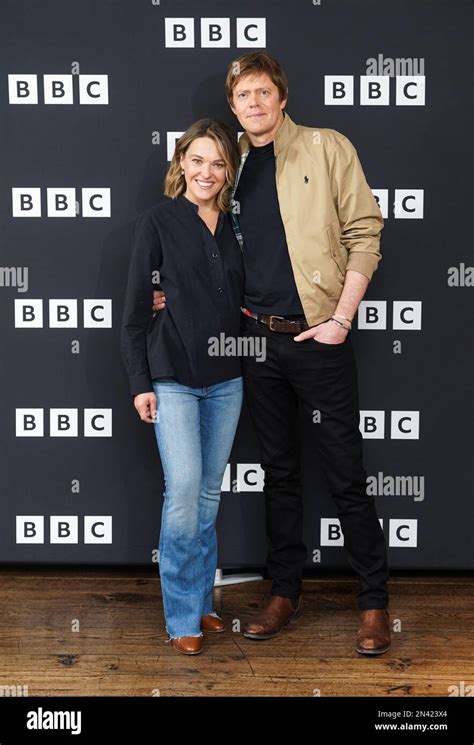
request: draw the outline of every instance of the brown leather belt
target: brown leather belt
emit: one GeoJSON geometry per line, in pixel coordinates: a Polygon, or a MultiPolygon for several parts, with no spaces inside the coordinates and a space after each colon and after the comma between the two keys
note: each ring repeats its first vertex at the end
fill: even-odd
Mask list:
{"type": "Polygon", "coordinates": [[[285,333],[299,333],[310,328],[306,321],[302,319],[289,319],[282,316],[260,314],[252,312],[244,308],[241,308],[242,312],[247,316],[249,316],[267,325],[271,329],[269,330],[285,333]]]}

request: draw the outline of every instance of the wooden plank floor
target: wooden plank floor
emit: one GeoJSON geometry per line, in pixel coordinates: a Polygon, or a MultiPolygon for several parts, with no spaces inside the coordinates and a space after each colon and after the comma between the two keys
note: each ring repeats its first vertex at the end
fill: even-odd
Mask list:
{"type": "Polygon", "coordinates": [[[78,695],[171,696],[371,696],[448,695],[450,686],[474,685],[474,596],[472,578],[391,577],[391,621],[399,620],[400,630],[393,634],[392,650],[378,658],[361,658],[353,649],[360,616],[355,606],[356,580],[352,578],[304,580],[305,613],[276,639],[258,642],[246,639],[238,631],[257,610],[269,589],[268,580],[216,589],[215,608],[225,618],[228,628],[224,634],[205,637],[205,653],[194,657],[180,655],[166,642],[159,582],[156,572],[143,570],[51,569],[18,570],[13,568],[0,570],[0,686],[27,686],[28,696],[78,695]]]}

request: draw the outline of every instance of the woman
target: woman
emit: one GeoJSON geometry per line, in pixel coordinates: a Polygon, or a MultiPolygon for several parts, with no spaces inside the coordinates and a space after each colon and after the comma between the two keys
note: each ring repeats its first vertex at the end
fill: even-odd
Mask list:
{"type": "Polygon", "coordinates": [[[179,139],[165,181],[165,196],[170,198],[142,214],[137,221],[122,324],[122,352],[136,409],[143,422],[153,423],[164,474],[165,486],[159,547],[159,563],[166,629],[174,648],[188,655],[202,652],[203,631],[221,632],[225,626],[212,607],[212,593],[217,563],[216,519],[219,505],[221,485],[239,419],[243,393],[240,358],[209,354],[213,338],[238,337],[243,279],[242,255],[230,221],[230,198],[239,156],[236,141],[227,126],[210,119],[202,119],[193,124],[179,139]],[[152,317],[151,291],[158,286],[166,292],[167,309],[152,317]]]}

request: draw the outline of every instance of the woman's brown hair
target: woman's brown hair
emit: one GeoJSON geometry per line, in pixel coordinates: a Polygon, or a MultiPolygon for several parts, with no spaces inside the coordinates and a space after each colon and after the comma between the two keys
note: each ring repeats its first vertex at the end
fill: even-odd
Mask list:
{"type": "Polygon", "coordinates": [[[203,118],[192,124],[176,142],[175,150],[165,179],[164,194],[169,197],[175,198],[186,191],[185,175],[181,173],[182,169],[180,161],[181,155],[185,154],[190,144],[197,138],[206,137],[213,139],[225,163],[226,182],[216,197],[219,209],[227,212],[231,210],[231,194],[239,161],[239,149],[235,138],[229,128],[222,122],[208,118],[203,118]]]}

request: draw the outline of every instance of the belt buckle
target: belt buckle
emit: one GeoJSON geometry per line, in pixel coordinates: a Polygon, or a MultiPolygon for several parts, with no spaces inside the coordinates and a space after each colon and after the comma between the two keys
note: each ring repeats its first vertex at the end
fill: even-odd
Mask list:
{"type": "Polygon", "coordinates": [[[269,326],[270,330],[275,331],[277,330],[273,328],[272,323],[273,319],[285,320],[283,316],[270,315],[269,326]]]}

